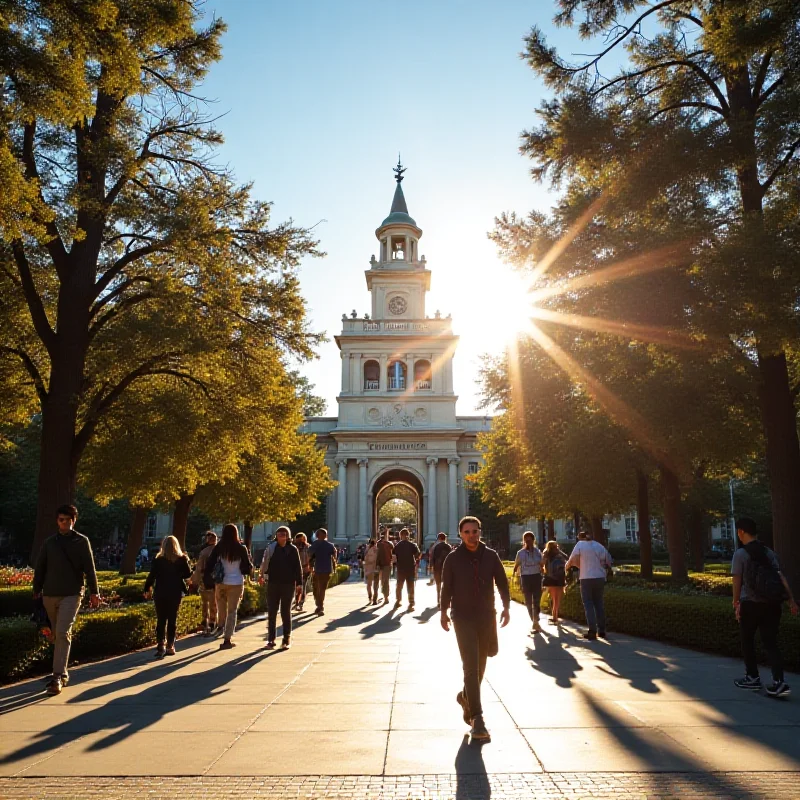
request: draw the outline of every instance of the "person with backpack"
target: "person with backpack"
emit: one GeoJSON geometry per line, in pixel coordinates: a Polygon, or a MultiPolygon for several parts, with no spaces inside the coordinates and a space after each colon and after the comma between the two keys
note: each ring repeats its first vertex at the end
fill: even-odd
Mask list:
{"type": "Polygon", "coordinates": [[[216,627],[216,613],[215,586],[212,581],[207,584],[204,576],[206,564],[209,556],[217,542],[217,537],[214,531],[208,530],[205,536],[206,545],[199,553],[195,568],[189,583],[197,588],[201,598],[202,608],[202,621],[201,632],[203,636],[211,636],[216,627]]]}
{"type": "Polygon", "coordinates": [[[221,538],[208,557],[204,574],[205,580],[214,582],[218,625],[223,625],[223,641],[220,645],[220,649],[232,649],[235,645],[232,640],[237,620],[237,612],[243,596],[245,578],[252,573],[253,567],[248,549],[240,539],[237,525],[229,523],[223,527],[221,538]]]}
{"type": "Polygon", "coordinates": [[[786,578],[781,572],[776,554],[759,541],[756,522],[749,518],[743,518],[737,521],[737,536],[741,545],[734,553],[731,565],[731,574],[733,578],[733,606],[739,626],[746,673],[744,677],[733,681],[738,688],[759,691],[762,687],[758,666],[755,642],[756,631],[760,632],[761,640],[768,657],[774,682],[765,690],[770,697],[784,697],[790,695],[790,686],[784,681],[783,660],[778,641],[778,635],[783,603],[788,600],[791,613],[796,616],[798,608],[786,578]]]}
{"type": "Polygon", "coordinates": [[[267,582],[267,612],[268,620],[267,649],[275,649],[277,613],[280,609],[283,631],[282,649],[287,650],[291,645],[292,619],[291,614],[291,604],[294,597],[299,596],[302,585],[302,569],[300,555],[296,547],[290,540],[291,533],[288,527],[281,526],[276,530],[275,541],[269,544],[265,550],[260,568],[260,584],[267,582]]]}
{"type": "Polygon", "coordinates": [[[410,531],[404,527],[400,532],[400,541],[395,545],[393,553],[395,557],[397,568],[396,597],[395,608],[399,608],[402,601],[403,586],[406,585],[409,603],[408,610],[413,612],[415,597],[415,582],[421,554],[419,548],[415,542],[410,539],[410,531]]]}
{"type": "Polygon", "coordinates": [[[516,576],[519,571],[521,584],[526,606],[533,625],[532,632],[541,632],[540,621],[542,585],[542,554],[537,546],[533,532],[525,531],[523,535],[523,547],[518,552],[515,559],[512,576],[516,576]]]}
{"type": "Polygon", "coordinates": [[[311,568],[309,552],[309,546],[306,534],[301,531],[294,536],[294,544],[298,551],[301,563],[302,573],[302,584],[296,598],[294,607],[299,612],[303,611],[305,601],[311,580],[311,568]]]}
{"type": "Polygon", "coordinates": [[[326,592],[332,574],[336,571],[337,563],[337,548],[327,540],[328,534],[327,529],[321,528],[316,531],[315,540],[309,548],[309,554],[312,571],[313,591],[316,605],[315,612],[319,617],[324,615],[324,604],[326,592]]]}
{"type": "Polygon", "coordinates": [[[154,599],[157,620],[156,627],[157,642],[156,659],[175,655],[175,644],[178,614],[182,598],[186,590],[186,580],[192,573],[188,558],[182,551],[176,536],[171,535],[164,538],[160,549],[152,563],[144,588],[145,599],[154,599]]]}
{"type": "Polygon", "coordinates": [[[542,564],[544,571],[542,586],[548,590],[550,597],[551,621],[558,626],[560,619],[560,605],[566,584],[566,563],[569,557],[559,547],[556,540],[547,541],[542,558],[542,564]]]}
{"type": "Polygon", "coordinates": [[[389,530],[385,529],[381,538],[377,544],[378,555],[377,556],[377,566],[380,574],[381,590],[384,598],[383,605],[389,604],[390,579],[393,560],[393,551],[394,547],[389,537],[389,530]]]}
{"type": "Polygon", "coordinates": [[[369,604],[373,605],[377,605],[378,601],[377,597],[380,574],[377,564],[378,551],[375,539],[370,539],[365,550],[363,560],[363,570],[367,587],[369,604]]]}
{"type": "Polygon", "coordinates": [[[614,563],[611,555],[603,545],[593,540],[588,532],[581,531],[577,542],[565,566],[565,571],[575,567],[579,567],[579,581],[581,597],[589,629],[583,637],[591,641],[599,637],[606,638],[606,622],[604,606],[604,591],[608,571],[614,563]]]}
{"type": "Polygon", "coordinates": [[[447,534],[441,531],[437,536],[437,541],[431,546],[429,562],[432,564],[433,572],[433,581],[435,582],[437,595],[437,609],[441,604],[442,573],[444,562],[447,557],[453,549],[447,541],[447,534]]]}
{"type": "Polygon", "coordinates": [[[52,676],[46,690],[49,695],[58,695],[69,681],[68,666],[73,626],[80,607],[84,591],[84,580],[88,584],[91,608],[98,608],[101,601],[91,545],[87,537],[73,529],[78,516],[78,509],[72,505],[62,505],[56,511],[57,533],[45,540],[38,555],[33,578],[33,598],[41,599],[50,622],[50,626],[55,638],[52,676]]]}

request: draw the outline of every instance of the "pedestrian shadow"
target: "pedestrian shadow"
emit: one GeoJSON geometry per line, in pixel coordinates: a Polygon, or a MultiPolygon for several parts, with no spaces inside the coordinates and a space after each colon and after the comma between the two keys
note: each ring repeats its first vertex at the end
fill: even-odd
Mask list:
{"type": "Polygon", "coordinates": [[[430,607],[432,608],[427,608],[420,614],[414,617],[414,618],[418,620],[420,624],[424,624],[428,622],[436,615],[439,610],[438,607],[430,607]]]}
{"type": "Polygon", "coordinates": [[[398,613],[398,609],[392,607],[388,613],[362,628],[361,633],[362,639],[366,639],[371,638],[377,635],[383,635],[397,631],[401,626],[403,617],[410,612],[405,610],[398,613]]]}
{"type": "Polygon", "coordinates": [[[456,779],[456,789],[455,800],[489,800],[491,796],[491,788],[482,753],[483,743],[471,741],[470,736],[465,734],[456,755],[455,761],[456,779]]]}
{"type": "MultiPolygon", "coordinates": [[[[84,713],[34,734],[32,741],[10,753],[0,756],[0,764],[14,764],[30,758],[45,756],[63,747],[65,737],[76,740],[86,733],[107,731],[106,735],[96,740],[85,752],[100,751],[117,744],[131,736],[150,727],[170,713],[192,705],[198,701],[222,695],[229,691],[228,685],[257,664],[281,651],[246,653],[230,661],[212,666],[200,673],[168,677],[135,693],[135,703],[131,702],[131,695],[116,698],[102,705],[93,705],[84,713]]],[[[210,715],[226,710],[225,705],[208,704],[210,715]]],[[[257,703],[258,688],[253,687],[254,701],[257,703]]],[[[138,684],[134,681],[128,681],[127,689],[138,684]]],[[[118,683],[110,686],[115,691],[121,688],[118,683]]]]}
{"type": "Polygon", "coordinates": [[[562,688],[571,688],[578,673],[584,668],[569,650],[571,637],[560,630],[560,635],[556,636],[543,633],[533,636],[531,645],[526,649],[526,656],[536,670],[554,679],[556,685],[562,688]]]}
{"type": "Polygon", "coordinates": [[[374,616],[371,610],[360,608],[348,612],[345,616],[335,619],[329,620],[323,628],[318,632],[322,634],[331,632],[340,628],[353,627],[361,625],[368,621],[374,620],[374,616]]]}

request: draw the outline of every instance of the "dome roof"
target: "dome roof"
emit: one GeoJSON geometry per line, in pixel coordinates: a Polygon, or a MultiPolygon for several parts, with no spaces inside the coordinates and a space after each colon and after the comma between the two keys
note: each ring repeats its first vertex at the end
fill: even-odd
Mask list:
{"type": "Polygon", "coordinates": [[[396,224],[406,224],[416,227],[416,223],[414,219],[410,217],[400,182],[398,182],[394,196],[389,216],[382,222],[381,227],[396,224]]]}

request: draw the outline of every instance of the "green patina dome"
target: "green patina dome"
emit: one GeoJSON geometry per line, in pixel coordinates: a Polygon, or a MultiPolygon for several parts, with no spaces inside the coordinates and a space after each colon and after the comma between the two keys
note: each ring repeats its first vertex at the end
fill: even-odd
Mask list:
{"type": "Polygon", "coordinates": [[[401,185],[398,181],[389,216],[382,222],[381,227],[394,224],[408,224],[416,227],[416,223],[414,219],[410,217],[402,189],[401,185]]]}

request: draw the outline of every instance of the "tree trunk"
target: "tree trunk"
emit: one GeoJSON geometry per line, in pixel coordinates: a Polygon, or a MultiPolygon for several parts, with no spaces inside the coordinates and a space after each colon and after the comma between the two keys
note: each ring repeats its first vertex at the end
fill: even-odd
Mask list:
{"type": "Polygon", "coordinates": [[[252,547],[253,528],[253,524],[249,521],[244,521],[244,535],[243,540],[245,545],[250,552],[252,547]]]}
{"type": "Polygon", "coordinates": [[[660,471],[662,484],[665,522],[669,557],[672,579],[679,582],[685,581],[687,577],[685,550],[685,540],[681,516],[681,492],[677,475],[665,466],[661,466],[660,471]]]}
{"type": "Polygon", "coordinates": [[[555,520],[551,518],[547,520],[547,537],[548,541],[556,540],[555,527],[555,520]]]}
{"type": "Polygon", "coordinates": [[[651,578],[653,574],[652,547],[652,537],[650,523],[650,517],[648,477],[641,469],[637,469],[637,512],[638,532],[640,548],[640,561],[641,567],[640,574],[646,578],[651,578]]]}
{"type": "Polygon", "coordinates": [[[591,526],[593,538],[607,548],[608,544],[603,527],[603,517],[593,516],[591,519],[591,526]]]}
{"type": "Polygon", "coordinates": [[[131,529],[127,540],[124,554],[120,569],[120,574],[134,574],[136,570],[136,559],[137,555],[141,549],[144,539],[145,527],[149,510],[143,507],[138,506],[133,509],[133,516],[131,524],[131,529]]]}
{"type": "Polygon", "coordinates": [[[546,521],[544,517],[540,517],[537,521],[537,542],[541,542],[540,547],[544,548],[543,547],[546,542],[546,521]]]}
{"type": "Polygon", "coordinates": [[[800,515],[800,446],[797,429],[797,412],[790,386],[785,353],[766,355],[759,353],[760,399],[762,418],[766,439],[766,453],[767,467],[770,481],[774,548],[780,560],[781,568],[791,587],[795,597],[800,597],[800,537],[797,526],[800,515]]]}
{"type": "Polygon", "coordinates": [[[574,533],[576,540],[581,528],[581,514],[578,510],[573,513],[573,521],[574,533]]]}
{"type": "Polygon", "coordinates": [[[189,513],[195,496],[194,493],[188,494],[184,492],[180,496],[176,502],[173,517],[172,535],[177,538],[182,549],[185,549],[185,544],[189,513]]]}
{"type": "Polygon", "coordinates": [[[691,561],[691,567],[693,571],[700,572],[704,572],[705,553],[706,549],[707,539],[704,525],[705,515],[702,508],[693,505],[689,510],[688,521],[691,561]]]}

